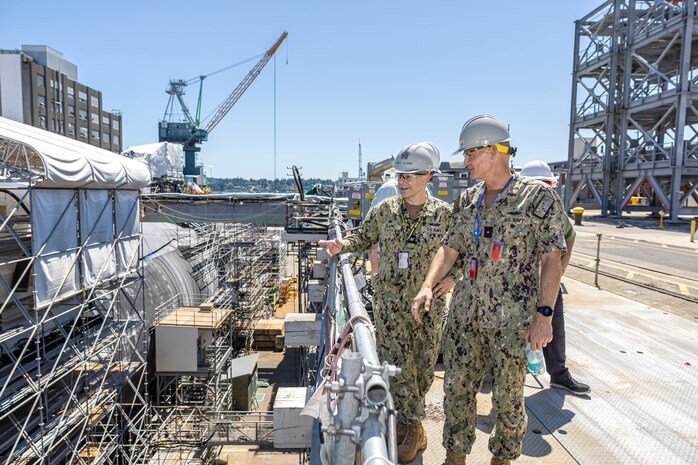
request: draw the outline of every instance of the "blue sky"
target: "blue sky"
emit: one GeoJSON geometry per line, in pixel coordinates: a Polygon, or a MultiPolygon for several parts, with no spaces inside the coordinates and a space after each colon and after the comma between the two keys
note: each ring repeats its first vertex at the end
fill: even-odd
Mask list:
{"type": "MultiPolygon", "coordinates": [[[[46,44],[63,53],[66,59],[78,65],[79,81],[102,91],[105,108],[122,110],[124,146],[157,142],[157,122],[162,118],[168,98],[164,91],[170,78],[190,78],[211,72],[261,53],[286,29],[290,35],[276,56],[277,108],[277,175],[282,178],[292,164],[301,166],[303,176],[333,178],[345,170],[356,176],[358,141],[362,142],[364,163],[385,158],[406,144],[429,139],[439,147],[444,161],[456,147],[462,122],[478,113],[493,113],[511,125],[513,143],[520,148],[515,162],[518,166],[532,159],[555,161],[567,158],[574,22],[601,4],[600,0],[527,1],[515,0],[463,1],[208,1],[38,1],[0,0],[0,48],[15,49],[24,44],[46,44]]],[[[203,144],[200,160],[217,177],[274,177],[274,74],[272,61],[203,144]]],[[[205,80],[203,115],[208,115],[237,85],[253,66],[253,62],[205,80]]],[[[197,87],[189,87],[188,103],[193,108],[197,87]]]]}

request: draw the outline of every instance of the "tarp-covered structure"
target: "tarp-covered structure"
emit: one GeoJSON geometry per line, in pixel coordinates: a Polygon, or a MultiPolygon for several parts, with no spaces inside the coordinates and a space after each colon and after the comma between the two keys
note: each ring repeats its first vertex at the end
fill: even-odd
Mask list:
{"type": "Polygon", "coordinates": [[[150,184],[150,174],[145,164],[81,142],[0,117],[0,152],[2,156],[1,162],[13,178],[22,180],[31,177],[33,187],[52,188],[142,189],[150,184]]]}
{"type": "Polygon", "coordinates": [[[184,162],[184,154],[182,145],[168,142],[155,143],[128,147],[123,153],[123,155],[132,159],[144,161],[148,166],[152,178],[165,176],[179,178],[183,178],[182,169],[184,162]]]}
{"type": "MultiPolygon", "coordinates": [[[[140,240],[140,190],[150,184],[150,174],[145,164],[87,144],[0,117],[0,162],[6,173],[5,182],[9,185],[24,185],[22,201],[31,205],[31,241],[33,260],[35,306],[42,307],[133,271],[137,265],[140,240]]],[[[6,210],[14,211],[10,204],[6,210]]]]}

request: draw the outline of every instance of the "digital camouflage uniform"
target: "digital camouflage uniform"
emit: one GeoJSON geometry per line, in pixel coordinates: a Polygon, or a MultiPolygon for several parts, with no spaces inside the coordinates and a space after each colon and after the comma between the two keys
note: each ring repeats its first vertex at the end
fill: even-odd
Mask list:
{"type": "Polygon", "coordinates": [[[489,450],[497,457],[513,459],[519,457],[527,421],[525,411],[523,391],[527,365],[524,336],[535,315],[539,290],[541,254],[565,249],[563,234],[563,207],[558,195],[550,188],[539,182],[514,175],[514,179],[489,208],[482,204],[478,213],[482,226],[477,251],[473,235],[476,206],[485,183],[481,183],[465,191],[455,203],[448,231],[442,242],[457,251],[467,269],[473,256],[478,260],[477,278],[472,281],[467,274],[456,286],[444,335],[445,393],[444,407],[446,418],[444,426],[443,444],[446,449],[458,453],[469,453],[474,442],[477,414],[476,399],[485,373],[492,372],[492,396],[497,415],[496,426],[489,440],[489,450]],[[493,240],[503,242],[500,260],[488,258],[493,240]]]}
{"type": "MultiPolygon", "coordinates": [[[[436,299],[432,305],[432,310],[423,317],[423,324],[418,324],[411,315],[412,302],[427,274],[431,261],[441,244],[441,240],[448,227],[451,210],[451,205],[429,195],[427,201],[415,220],[411,220],[404,209],[401,196],[386,199],[370,210],[362,225],[344,241],[342,252],[363,252],[377,242],[381,248],[380,266],[373,280],[373,307],[379,358],[401,367],[402,373],[393,379],[390,386],[400,422],[407,424],[420,421],[425,417],[424,400],[433,380],[433,367],[437,358],[441,334],[442,315],[446,312],[444,299],[436,299]],[[408,252],[408,269],[398,269],[398,252],[408,252]],[[412,243],[406,243],[409,232],[421,217],[421,222],[414,230],[412,243]]],[[[455,271],[453,277],[457,278],[461,272],[455,271]]]]}

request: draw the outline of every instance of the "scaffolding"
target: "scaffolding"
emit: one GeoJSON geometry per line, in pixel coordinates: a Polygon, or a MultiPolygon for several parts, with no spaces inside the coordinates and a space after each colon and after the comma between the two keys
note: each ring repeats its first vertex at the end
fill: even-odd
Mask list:
{"type": "Polygon", "coordinates": [[[147,184],[147,167],[97,148],[0,118],[0,411],[0,464],[40,463],[119,463],[135,450],[147,448],[141,433],[147,423],[144,387],[147,374],[143,318],[137,304],[143,297],[143,276],[139,266],[141,238],[139,189],[147,184]]]}
{"type": "Polygon", "coordinates": [[[567,209],[576,204],[594,204],[600,207],[603,215],[614,214],[621,217],[623,211],[642,210],[667,214],[675,221],[679,215],[697,215],[698,210],[698,108],[695,104],[698,93],[698,64],[694,42],[698,40],[697,1],[609,0],[576,22],[570,132],[565,199],[567,209]],[[647,206],[631,202],[631,198],[639,195],[648,199],[647,206]]]}

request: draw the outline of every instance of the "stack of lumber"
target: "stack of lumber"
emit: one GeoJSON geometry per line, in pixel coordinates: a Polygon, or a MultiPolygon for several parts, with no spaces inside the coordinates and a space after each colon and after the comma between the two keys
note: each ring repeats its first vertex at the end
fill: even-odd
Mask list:
{"type": "Polygon", "coordinates": [[[257,350],[264,350],[268,351],[279,350],[283,348],[284,328],[284,320],[278,319],[265,319],[259,321],[254,329],[253,338],[253,348],[257,350]]]}

